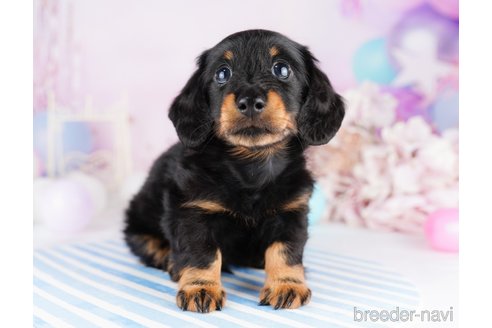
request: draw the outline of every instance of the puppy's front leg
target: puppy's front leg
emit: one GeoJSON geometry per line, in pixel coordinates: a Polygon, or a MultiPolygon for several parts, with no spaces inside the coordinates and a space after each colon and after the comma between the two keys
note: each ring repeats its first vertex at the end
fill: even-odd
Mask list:
{"type": "Polygon", "coordinates": [[[270,304],[276,309],[283,308],[292,309],[297,308],[309,302],[311,295],[311,291],[307,286],[305,282],[303,263],[295,260],[293,264],[289,254],[288,244],[280,242],[275,242],[267,248],[265,255],[265,265],[266,279],[265,284],[260,294],[260,305],[265,305],[270,304]]]}
{"type": "Polygon", "coordinates": [[[221,310],[225,301],[225,293],[222,287],[220,279],[222,260],[220,250],[217,250],[215,257],[206,267],[191,266],[187,266],[180,270],[179,275],[179,290],[176,297],[177,306],[185,311],[190,311],[204,313],[210,312],[216,310],[221,310]]]}

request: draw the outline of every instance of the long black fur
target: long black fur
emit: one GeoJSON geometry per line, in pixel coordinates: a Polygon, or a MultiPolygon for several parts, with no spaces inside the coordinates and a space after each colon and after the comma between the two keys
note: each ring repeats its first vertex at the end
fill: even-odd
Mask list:
{"type": "Polygon", "coordinates": [[[142,243],[136,242],[139,236],[152,236],[160,241],[162,248],[170,248],[169,257],[160,267],[169,271],[173,279],[178,279],[180,270],[186,267],[205,268],[214,260],[217,248],[221,250],[223,265],[232,264],[263,268],[265,250],[273,243],[279,241],[288,246],[288,262],[293,265],[302,263],[303,249],[307,239],[307,210],[283,211],[282,206],[296,196],[313,190],[313,180],[306,168],[303,153],[307,146],[326,144],[339,129],[344,115],[344,106],[341,98],[333,89],[326,75],[317,68],[316,61],[307,48],[277,33],[263,30],[250,30],[231,35],[200,56],[197,69],[170,108],[169,115],[176,129],[180,142],[169,149],[156,160],[143,187],[130,203],[126,213],[125,236],[131,249],[144,263],[156,266],[151,256],[144,251],[142,243]],[[289,135],[285,149],[267,158],[242,158],[231,154],[232,145],[218,137],[215,130],[224,96],[231,92],[239,92],[246,86],[253,86],[261,90],[273,89],[280,94],[289,112],[296,117],[297,134],[289,135]],[[288,81],[281,81],[271,74],[272,62],[267,50],[274,45],[279,48],[282,59],[290,64],[294,76],[288,81]],[[218,201],[233,212],[208,214],[194,208],[183,208],[182,204],[193,199],[210,199],[218,201]],[[235,54],[231,64],[233,76],[226,86],[219,87],[213,78],[215,71],[224,61],[223,52],[229,49],[235,54]]]}

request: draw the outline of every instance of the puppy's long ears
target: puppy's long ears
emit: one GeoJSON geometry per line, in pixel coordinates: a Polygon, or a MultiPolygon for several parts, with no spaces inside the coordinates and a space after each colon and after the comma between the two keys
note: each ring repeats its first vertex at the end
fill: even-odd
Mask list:
{"type": "Polygon", "coordinates": [[[197,60],[198,67],[178,96],[174,99],[169,112],[169,117],[174,125],[180,140],[186,147],[193,148],[197,147],[205,141],[212,130],[212,120],[210,116],[210,109],[207,92],[205,88],[205,83],[203,75],[207,53],[205,51],[197,60]]]}
{"type": "Polygon", "coordinates": [[[345,108],[341,96],[336,93],[331,85],[329,80],[325,74],[316,66],[316,60],[308,50],[304,49],[303,53],[308,76],[308,83],[307,92],[304,97],[304,102],[299,113],[297,121],[299,133],[302,139],[310,145],[319,145],[326,144],[336,133],[340,127],[345,113],[345,108]]]}

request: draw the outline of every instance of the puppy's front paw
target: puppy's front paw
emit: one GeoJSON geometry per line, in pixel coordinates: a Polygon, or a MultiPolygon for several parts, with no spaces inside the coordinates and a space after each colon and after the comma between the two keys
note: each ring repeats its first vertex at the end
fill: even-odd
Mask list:
{"type": "Polygon", "coordinates": [[[277,281],[262,288],[260,295],[260,301],[259,305],[266,305],[270,304],[275,309],[285,308],[286,309],[294,309],[299,307],[308,303],[311,297],[311,291],[303,282],[292,280],[294,281],[277,281]]]}
{"type": "Polygon", "coordinates": [[[221,310],[225,302],[225,292],[220,285],[209,285],[207,286],[190,284],[185,286],[177,292],[176,300],[178,307],[184,311],[190,311],[202,313],[207,313],[216,310],[221,310]]]}

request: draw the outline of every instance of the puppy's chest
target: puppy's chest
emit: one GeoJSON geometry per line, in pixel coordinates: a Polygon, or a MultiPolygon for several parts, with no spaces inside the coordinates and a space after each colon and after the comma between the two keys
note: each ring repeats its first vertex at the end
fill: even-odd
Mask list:
{"type": "Polygon", "coordinates": [[[286,161],[276,158],[270,158],[262,161],[239,165],[236,167],[231,167],[227,173],[232,179],[236,183],[252,190],[274,182],[276,179],[282,179],[283,172],[285,171],[287,165],[286,161]]]}
{"type": "Polygon", "coordinates": [[[296,167],[288,166],[286,161],[280,158],[276,161],[259,162],[256,166],[246,165],[236,165],[218,170],[207,172],[210,177],[207,184],[200,183],[189,189],[197,191],[185,205],[185,207],[196,207],[209,214],[214,213],[227,214],[234,217],[250,219],[259,219],[272,216],[286,212],[301,212],[306,209],[312,188],[312,181],[307,171],[296,167]]]}
{"type": "Polygon", "coordinates": [[[226,206],[229,207],[231,213],[242,216],[255,216],[269,214],[272,212],[275,212],[278,206],[278,201],[273,201],[266,199],[266,195],[256,192],[244,191],[242,192],[238,192],[236,196],[232,195],[226,200],[226,206]]]}
{"type": "Polygon", "coordinates": [[[250,201],[242,204],[238,207],[239,211],[243,211],[246,216],[251,213],[254,215],[265,216],[280,215],[289,212],[302,212],[308,209],[308,205],[311,194],[311,191],[299,191],[279,196],[280,192],[273,194],[266,195],[256,194],[251,196],[250,201]]]}
{"type": "Polygon", "coordinates": [[[224,214],[239,219],[244,219],[248,221],[262,219],[280,215],[287,212],[301,212],[307,210],[309,200],[311,191],[299,191],[291,193],[283,194],[278,190],[272,190],[257,192],[248,190],[230,191],[227,195],[217,195],[213,197],[202,197],[185,203],[183,207],[191,207],[198,208],[206,214],[224,214]]]}

